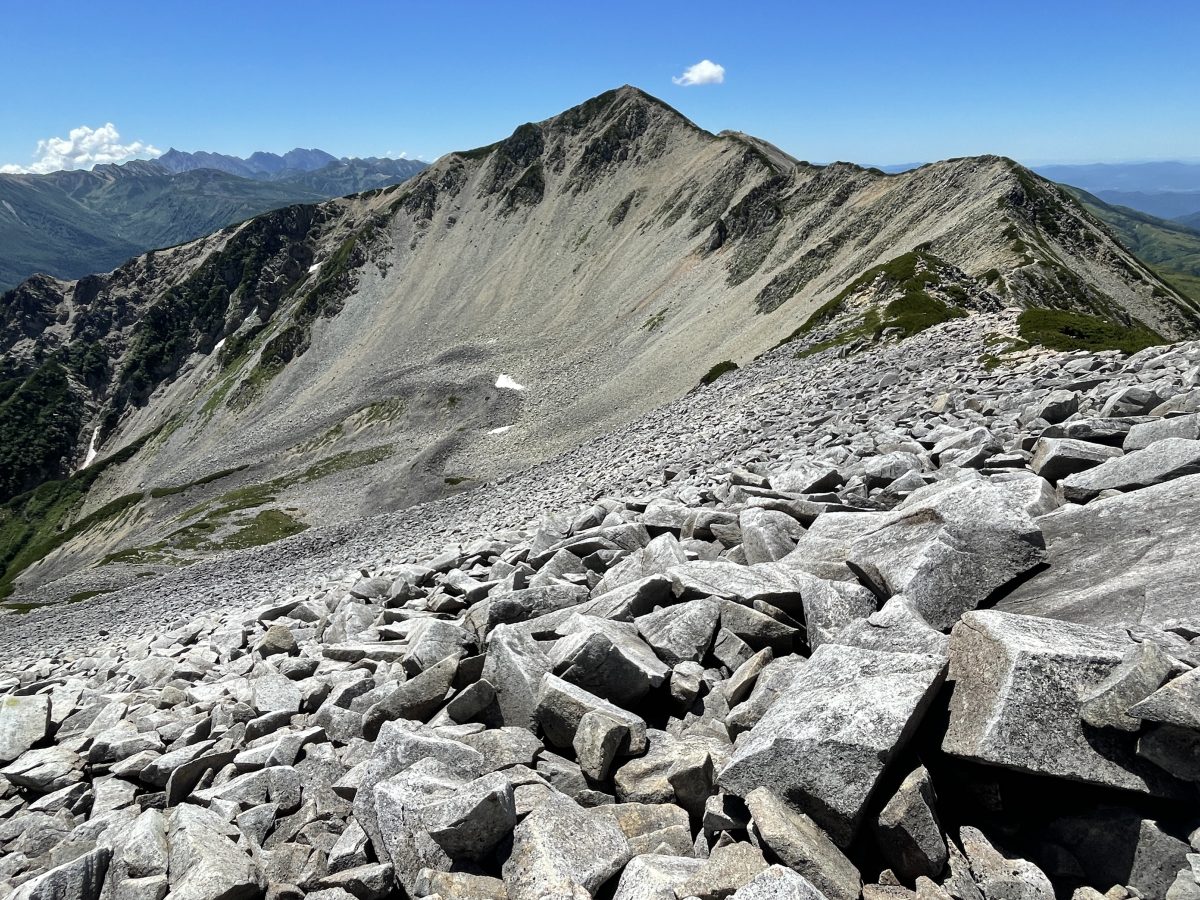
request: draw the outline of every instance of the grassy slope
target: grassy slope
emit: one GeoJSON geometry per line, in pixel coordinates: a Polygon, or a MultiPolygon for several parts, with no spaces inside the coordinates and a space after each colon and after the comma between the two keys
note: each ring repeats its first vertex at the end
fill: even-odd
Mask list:
{"type": "Polygon", "coordinates": [[[1164,279],[1196,301],[1200,303],[1200,231],[1193,230],[1180,223],[1157,218],[1130,208],[1111,205],[1078,188],[1066,187],[1086,209],[1110,227],[1128,249],[1150,266],[1164,279]]]}

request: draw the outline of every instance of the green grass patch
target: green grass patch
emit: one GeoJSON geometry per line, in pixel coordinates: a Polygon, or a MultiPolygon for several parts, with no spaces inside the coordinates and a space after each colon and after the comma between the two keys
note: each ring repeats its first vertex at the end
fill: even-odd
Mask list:
{"type": "Polygon", "coordinates": [[[667,310],[664,309],[659,311],[648,318],[640,328],[649,332],[655,332],[661,328],[665,321],[667,310]]]}
{"type": "Polygon", "coordinates": [[[307,529],[308,525],[282,511],[272,509],[262,511],[252,518],[246,521],[233,533],[219,542],[215,549],[224,550],[235,550],[268,544],[297,534],[307,529]]]}
{"type": "Polygon", "coordinates": [[[305,530],[308,525],[279,510],[267,509],[250,518],[235,519],[235,514],[264,506],[275,501],[280,493],[297,484],[316,481],[334,474],[380,462],[393,452],[390,444],[355,451],[347,451],[317,462],[301,472],[287,475],[262,483],[239,487],[189,509],[178,520],[183,521],[199,516],[203,517],[173,531],[164,539],[149,546],[130,548],[112,553],[100,560],[100,565],[119,563],[137,564],[180,563],[179,553],[208,553],[262,545],[305,530]],[[235,531],[222,537],[220,532],[232,525],[238,526],[235,531]]]}
{"type": "Polygon", "coordinates": [[[92,486],[108,468],[124,463],[134,456],[156,432],[150,432],[116,453],[97,462],[67,479],[46,482],[31,491],[13,498],[0,507],[0,598],[12,594],[14,580],[22,571],[69,540],[96,525],[120,515],[142,499],[142,494],[130,494],[116,499],[71,524],[67,524],[83,503],[92,486]]]}
{"type": "Polygon", "coordinates": [[[191,488],[205,485],[232,475],[247,468],[248,464],[243,465],[214,472],[189,482],[173,486],[155,488],[150,491],[151,498],[161,498],[182,493],[191,488]]]}
{"type": "Polygon", "coordinates": [[[739,368],[737,364],[730,360],[726,360],[718,363],[711,367],[705,375],[701,379],[701,384],[706,385],[710,385],[723,375],[739,368]]]}
{"type": "Polygon", "coordinates": [[[1035,308],[1023,311],[1017,320],[1021,339],[1060,351],[1081,349],[1090,351],[1117,350],[1126,353],[1133,353],[1150,346],[1166,343],[1165,338],[1141,323],[1128,326],[1085,314],[1060,310],[1035,308]]]}

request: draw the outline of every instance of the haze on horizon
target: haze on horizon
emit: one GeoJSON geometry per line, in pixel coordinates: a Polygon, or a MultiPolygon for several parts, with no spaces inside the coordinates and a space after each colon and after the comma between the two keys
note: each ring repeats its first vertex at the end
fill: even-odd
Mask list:
{"type": "Polygon", "coordinates": [[[318,1],[244,3],[214,0],[199,17],[191,7],[132,0],[117,14],[74,0],[52,9],[10,6],[4,19],[10,35],[53,35],[57,64],[47,65],[43,40],[13,40],[3,63],[11,89],[0,103],[0,164],[9,171],[72,168],[153,155],[169,147],[236,154],[317,146],[339,156],[402,156],[431,160],[446,152],[486,144],[511,132],[514,123],[547,117],[625,82],[659,96],[708,130],[745,130],[807,160],[893,164],[986,153],[1006,154],[1029,164],[1200,158],[1200,120],[1182,113],[1193,105],[1200,69],[1193,45],[1200,9],[1153,0],[1134,6],[1117,2],[1009,3],[1002,10],[936,0],[914,8],[873,0],[846,9],[769,0],[732,15],[727,5],[704,0],[643,5],[620,1],[586,9],[530,0],[504,6],[469,2],[447,10],[363,0],[334,15],[318,1]]]}

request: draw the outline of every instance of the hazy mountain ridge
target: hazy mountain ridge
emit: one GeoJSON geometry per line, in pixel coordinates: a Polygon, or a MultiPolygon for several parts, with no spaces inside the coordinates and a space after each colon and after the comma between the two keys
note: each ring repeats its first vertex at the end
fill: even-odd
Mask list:
{"type": "Polygon", "coordinates": [[[1000,156],[950,160],[893,176],[851,165],[810,166],[745,135],[705,133],[654,97],[623,87],[475,151],[448,154],[408,184],[322,204],[283,209],[189,244],[134,259],[111,274],[70,283],[38,278],[5,295],[0,343],[13,393],[50,383],[75,427],[73,441],[43,449],[44,474],[64,473],[83,460],[94,428],[100,457],[131,447],[127,459],[100,472],[66,521],[93,514],[86,536],[56,543],[20,576],[25,591],[109,557],[108,573],[159,567],[323,522],[341,521],[504,476],[687,392],[716,362],[749,360],[798,330],[814,312],[838,303],[839,332],[820,336],[852,353],[855,343],[893,340],[930,320],[1008,305],[1060,307],[1174,338],[1196,333],[1197,312],[1059,189],[1000,156]],[[501,374],[525,389],[504,388],[501,374]]]}
{"type": "Polygon", "coordinates": [[[150,249],[176,245],[275,208],[302,202],[313,202],[397,183],[423,169],[425,164],[412,160],[351,159],[338,160],[320,151],[295,151],[277,159],[289,168],[276,168],[270,178],[236,174],[200,164],[213,161],[217,154],[193,154],[186,165],[178,157],[99,166],[92,170],[63,171],[45,175],[0,175],[0,289],[13,286],[37,271],[68,279],[108,271],[131,257],[150,249]],[[327,156],[332,162],[313,168],[327,156]],[[293,157],[297,153],[318,155],[293,157]]]}

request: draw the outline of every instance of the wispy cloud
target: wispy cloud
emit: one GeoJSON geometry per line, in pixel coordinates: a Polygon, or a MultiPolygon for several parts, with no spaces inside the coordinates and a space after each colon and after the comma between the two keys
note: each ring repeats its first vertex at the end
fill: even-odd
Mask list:
{"type": "Polygon", "coordinates": [[[682,86],[689,86],[715,84],[723,83],[725,75],[725,67],[704,58],[699,62],[687,68],[681,76],[676,76],[672,78],[674,84],[682,86]]]}
{"type": "Polygon", "coordinates": [[[33,162],[27,166],[12,164],[0,166],[0,174],[43,174],[60,170],[89,169],[98,164],[120,163],[135,158],[151,158],[161,155],[162,151],[152,145],[138,141],[126,144],[121,142],[119,132],[113,123],[108,123],[98,128],[83,126],[72,129],[67,138],[55,137],[39,140],[33,162]]]}

